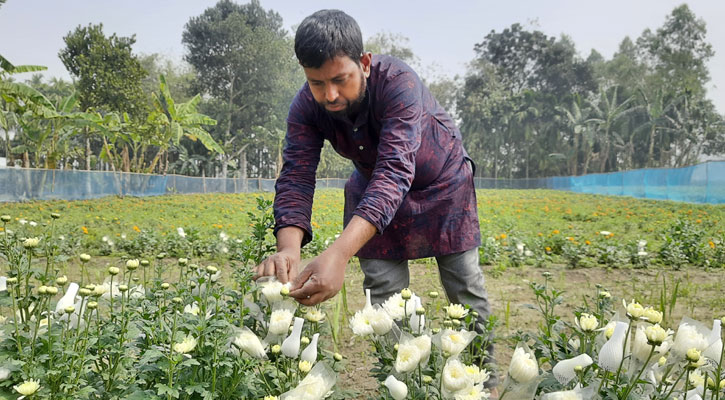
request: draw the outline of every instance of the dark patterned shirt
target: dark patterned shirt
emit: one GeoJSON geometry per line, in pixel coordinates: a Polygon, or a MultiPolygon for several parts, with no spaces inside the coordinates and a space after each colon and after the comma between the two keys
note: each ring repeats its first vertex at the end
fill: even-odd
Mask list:
{"type": "Polygon", "coordinates": [[[315,174],[324,140],[328,140],[338,153],[353,162],[356,168],[345,187],[344,224],[355,214],[374,224],[378,233],[358,253],[359,258],[410,259],[450,254],[469,250],[480,245],[480,232],[472,174],[458,129],[411,68],[401,61],[390,56],[373,56],[370,75],[367,79],[365,99],[355,121],[332,118],[314,99],[306,82],[298,93],[290,106],[282,172],[276,183],[274,210],[276,222],[275,233],[284,226],[296,226],[305,230],[304,245],[313,237],[310,221],[315,183],[315,174]]]}

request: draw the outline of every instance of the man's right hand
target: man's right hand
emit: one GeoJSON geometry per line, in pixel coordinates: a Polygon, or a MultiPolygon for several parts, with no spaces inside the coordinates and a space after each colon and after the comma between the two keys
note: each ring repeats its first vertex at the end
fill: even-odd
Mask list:
{"type": "Polygon", "coordinates": [[[295,279],[298,275],[300,262],[300,256],[299,252],[289,251],[280,251],[266,258],[261,264],[256,267],[256,273],[253,279],[257,279],[264,276],[276,276],[281,283],[286,283],[295,279]]]}

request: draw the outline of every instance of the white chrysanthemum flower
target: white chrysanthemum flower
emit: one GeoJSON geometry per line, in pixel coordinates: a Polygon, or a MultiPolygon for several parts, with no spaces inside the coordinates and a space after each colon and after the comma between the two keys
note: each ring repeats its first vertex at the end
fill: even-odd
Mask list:
{"type": "Polygon", "coordinates": [[[394,320],[398,321],[403,319],[405,315],[410,316],[415,313],[416,305],[416,299],[420,298],[413,293],[408,301],[404,300],[401,293],[396,293],[390,297],[383,303],[383,307],[394,320]]]}
{"type": "Polygon", "coordinates": [[[523,347],[517,347],[513,354],[509,368],[509,374],[517,383],[526,383],[537,377],[539,373],[537,362],[533,355],[525,351],[523,347]]]}
{"type": "Polygon", "coordinates": [[[224,242],[228,241],[229,237],[225,232],[220,232],[219,236],[222,241],[224,242]]]}
{"type": "Polygon", "coordinates": [[[187,304],[184,308],[183,312],[186,313],[191,314],[195,316],[198,316],[200,309],[197,303],[198,302],[195,302],[191,304],[187,304]]]}
{"type": "Polygon", "coordinates": [[[418,365],[421,359],[421,354],[419,348],[413,343],[408,342],[399,344],[397,355],[395,362],[395,370],[399,373],[405,373],[413,371],[418,365]]]}
{"type": "Polygon", "coordinates": [[[408,393],[408,389],[406,384],[396,379],[393,375],[389,375],[384,382],[384,385],[389,389],[390,393],[394,400],[401,400],[406,398],[408,393]]]}
{"type": "Polygon", "coordinates": [[[598,320],[597,320],[596,316],[586,313],[582,313],[578,319],[575,319],[576,324],[580,327],[581,330],[585,332],[589,332],[593,331],[597,328],[598,324],[598,320]]]}
{"type": "Polygon", "coordinates": [[[442,384],[445,389],[451,392],[456,392],[464,389],[470,386],[471,383],[466,373],[465,366],[457,359],[449,359],[445,365],[442,374],[442,384]]]}
{"type": "Polygon", "coordinates": [[[36,393],[40,388],[40,380],[35,380],[32,379],[25,381],[21,384],[13,387],[17,392],[23,396],[30,396],[36,393]]]}
{"type": "Polygon", "coordinates": [[[283,284],[274,278],[273,280],[269,280],[261,284],[262,288],[262,293],[270,305],[283,300],[283,296],[281,293],[283,286],[288,288],[292,285],[288,282],[287,284],[283,284]]]}
{"type": "Polygon", "coordinates": [[[305,315],[305,319],[310,322],[314,323],[318,323],[324,320],[325,316],[325,313],[316,308],[309,308],[305,315]]]}
{"type": "Polygon", "coordinates": [[[490,375],[485,369],[480,369],[477,365],[474,364],[465,366],[465,371],[468,378],[472,383],[474,385],[478,385],[485,382],[489,379],[490,375]]]}
{"type": "Polygon", "coordinates": [[[266,345],[262,343],[258,337],[247,327],[243,327],[238,335],[234,339],[233,343],[240,349],[254,358],[262,359],[266,358],[266,345]]]}
{"type": "Polygon", "coordinates": [[[186,234],[183,228],[184,227],[178,227],[177,230],[177,234],[182,238],[186,238],[186,234]]]}
{"type": "Polygon", "coordinates": [[[4,367],[0,367],[0,381],[4,381],[5,380],[9,377],[11,373],[10,369],[4,367]]]}
{"type": "Polygon", "coordinates": [[[364,309],[357,311],[351,319],[350,322],[351,328],[354,334],[360,336],[366,336],[375,333],[371,324],[370,318],[375,311],[371,308],[364,308],[364,309]]]}
{"type": "Polygon", "coordinates": [[[452,319],[460,319],[465,317],[468,313],[468,311],[463,305],[459,304],[450,304],[450,305],[446,307],[448,317],[452,319]]]}
{"type": "Polygon", "coordinates": [[[695,387],[700,387],[704,386],[705,382],[705,378],[704,376],[699,369],[692,371],[689,375],[689,380],[691,385],[695,387]]]}
{"type": "Polygon", "coordinates": [[[386,311],[378,306],[374,306],[373,311],[365,311],[369,322],[373,330],[376,335],[384,335],[388,333],[391,329],[394,321],[386,311]]]}
{"type": "Polygon", "coordinates": [[[444,329],[440,335],[440,348],[451,356],[459,355],[468,345],[476,335],[476,333],[464,330],[457,331],[449,329],[444,329]]]}
{"type": "Polygon", "coordinates": [[[292,322],[293,316],[293,312],[287,309],[278,309],[271,312],[269,327],[269,332],[274,335],[283,335],[287,334],[289,327],[292,322]]]}
{"type": "Polygon", "coordinates": [[[487,391],[480,385],[474,385],[466,388],[461,391],[455,393],[454,400],[477,400],[488,399],[489,395],[487,391]]]}
{"type": "Polygon", "coordinates": [[[638,319],[644,316],[644,307],[639,303],[632,300],[628,305],[623,298],[623,304],[627,312],[627,316],[634,319],[638,319]]]}
{"type": "Polygon", "coordinates": [[[672,351],[680,357],[684,357],[688,350],[694,348],[700,351],[704,350],[708,345],[705,336],[698,331],[697,327],[686,322],[680,324],[675,336],[672,351]]]}
{"type": "Polygon", "coordinates": [[[191,352],[195,348],[197,344],[197,340],[190,333],[181,342],[173,344],[173,350],[178,353],[182,354],[186,354],[191,352]]]}

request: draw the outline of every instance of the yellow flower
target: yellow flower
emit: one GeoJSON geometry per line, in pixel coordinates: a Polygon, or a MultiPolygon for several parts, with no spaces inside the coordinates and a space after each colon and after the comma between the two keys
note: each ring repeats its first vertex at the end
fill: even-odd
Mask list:
{"type": "Polygon", "coordinates": [[[306,373],[310,371],[312,366],[312,364],[308,361],[303,360],[298,363],[298,367],[301,372],[306,373]]]}
{"type": "Polygon", "coordinates": [[[593,331],[598,325],[598,321],[596,317],[590,314],[582,313],[578,321],[576,321],[582,330],[582,331],[589,332],[593,331]]]}
{"type": "Polygon", "coordinates": [[[463,305],[459,304],[451,304],[447,307],[446,308],[448,317],[452,319],[459,319],[463,318],[468,314],[468,310],[465,309],[463,305]]]}
{"type": "Polygon", "coordinates": [[[644,316],[645,311],[643,306],[633,300],[629,303],[628,305],[624,299],[623,302],[624,306],[627,312],[627,316],[633,319],[638,319],[644,316]]]}
{"type": "Polygon", "coordinates": [[[31,379],[26,381],[19,385],[12,387],[19,393],[23,396],[28,396],[32,395],[37,392],[40,388],[40,381],[31,379]]]}
{"type": "Polygon", "coordinates": [[[189,353],[194,349],[197,344],[197,340],[191,335],[187,335],[182,341],[173,345],[173,350],[178,353],[185,354],[189,353]]]}
{"type": "Polygon", "coordinates": [[[662,320],[663,316],[661,312],[655,310],[651,307],[648,307],[644,309],[644,313],[643,317],[649,322],[653,324],[659,324],[662,320]]]}

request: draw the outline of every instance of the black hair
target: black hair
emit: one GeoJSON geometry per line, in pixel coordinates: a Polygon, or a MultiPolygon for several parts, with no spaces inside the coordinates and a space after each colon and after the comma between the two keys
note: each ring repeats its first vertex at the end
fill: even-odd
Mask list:
{"type": "Polygon", "coordinates": [[[302,66],[308,68],[319,68],[326,61],[342,55],[346,55],[359,64],[359,59],[363,52],[363,44],[361,32],[358,24],[352,17],[339,10],[320,10],[305,18],[296,31],[294,48],[297,59],[302,66]]]}

